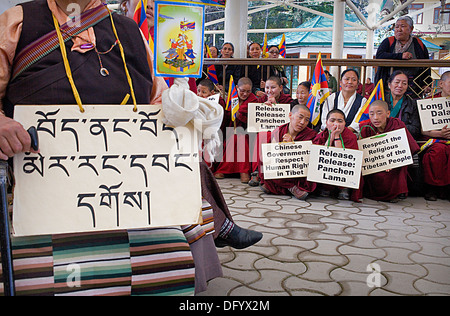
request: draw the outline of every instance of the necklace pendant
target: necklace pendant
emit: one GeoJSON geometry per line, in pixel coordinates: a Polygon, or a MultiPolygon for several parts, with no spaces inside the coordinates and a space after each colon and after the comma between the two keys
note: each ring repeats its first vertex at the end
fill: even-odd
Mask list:
{"type": "Polygon", "coordinates": [[[105,68],[101,68],[100,70],[100,74],[104,77],[109,76],[109,71],[105,68]]]}
{"type": "Polygon", "coordinates": [[[85,43],[87,44],[83,44],[79,47],[82,49],[84,49],[88,50],[94,48],[94,45],[91,43],[85,43]]]}

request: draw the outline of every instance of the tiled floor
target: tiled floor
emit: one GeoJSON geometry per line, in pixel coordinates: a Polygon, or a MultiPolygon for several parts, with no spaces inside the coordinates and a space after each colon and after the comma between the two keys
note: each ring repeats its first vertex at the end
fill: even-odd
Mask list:
{"type": "Polygon", "coordinates": [[[329,198],[311,197],[303,202],[289,196],[278,196],[263,194],[260,189],[241,184],[238,179],[224,179],[219,182],[237,225],[262,232],[264,236],[260,243],[243,250],[237,250],[227,247],[218,250],[223,268],[224,277],[215,279],[209,283],[208,290],[200,295],[250,295],[254,296],[279,295],[450,295],[450,201],[427,202],[422,198],[415,197],[393,204],[364,199],[363,204],[329,198]]]}

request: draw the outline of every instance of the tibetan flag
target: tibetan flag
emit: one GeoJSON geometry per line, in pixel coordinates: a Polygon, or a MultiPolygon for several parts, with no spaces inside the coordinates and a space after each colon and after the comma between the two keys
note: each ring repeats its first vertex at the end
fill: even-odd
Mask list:
{"type": "Polygon", "coordinates": [[[283,56],[281,57],[286,58],[286,45],[285,34],[283,34],[282,39],[279,45],[280,56],[283,56]]]}
{"type": "MultiPolygon", "coordinates": [[[[138,25],[145,37],[148,43],[149,39],[149,30],[146,13],[147,4],[147,0],[140,0],[137,5],[134,15],[134,20],[138,25]]],[[[152,46],[149,48],[153,48],[152,46]]]]}
{"type": "Polygon", "coordinates": [[[355,117],[354,123],[355,122],[359,123],[361,122],[369,119],[369,108],[370,104],[377,100],[383,100],[384,102],[384,92],[383,83],[381,79],[380,79],[366,102],[361,108],[359,112],[355,117]]]}
{"type": "Polygon", "coordinates": [[[235,121],[236,115],[239,109],[239,100],[237,88],[235,84],[234,83],[233,76],[230,76],[230,81],[229,85],[228,94],[226,105],[226,110],[231,111],[231,115],[232,121],[235,121]]]}
{"type": "MultiPolygon", "coordinates": [[[[207,73],[208,79],[210,79],[213,83],[217,85],[219,83],[215,67],[214,65],[209,65],[207,68],[207,73]]],[[[208,45],[206,45],[207,54],[207,58],[212,58],[212,54],[208,45]]]]}
{"type": "Polygon", "coordinates": [[[267,34],[265,34],[264,39],[264,41],[262,49],[262,58],[268,58],[268,47],[267,38],[267,34]]]}
{"type": "Polygon", "coordinates": [[[330,94],[326,77],[324,71],[320,52],[317,61],[311,81],[311,87],[310,92],[308,97],[307,106],[310,110],[311,116],[310,120],[313,125],[317,125],[320,119],[320,106],[330,94]]]}
{"type": "Polygon", "coordinates": [[[443,140],[437,139],[429,139],[425,144],[421,146],[419,153],[419,154],[423,152],[425,150],[431,146],[435,143],[443,143],[449,145],[450,145],[450,141],[443,140]]]}
{"type": "Polygon", "coordinates": [[[185,31],[191,30],[195,30],[195,22],[191,22],[181,21],[180,24],[180,30],[185,31]]]}

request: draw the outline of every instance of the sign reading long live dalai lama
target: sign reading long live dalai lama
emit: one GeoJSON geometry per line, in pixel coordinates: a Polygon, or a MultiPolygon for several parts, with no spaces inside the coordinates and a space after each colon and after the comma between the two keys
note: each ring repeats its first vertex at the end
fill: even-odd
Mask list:
{"type": "Polygon", "coordinates": [[[309,163],[307,180],[314,182],[328,184],[343,187],[357,189],[359,188],[361,173],[362,159],[363,155],[362,151],[317,145],[312,145],[310,149],[311,153],[309,163]]]}
{"type": "Polygon", "coordinates": [[[440,97],[442,98],[427,99],[421,100],[417,100],[418,110],[421,122],[422,130],[425,131],[439,130],[446,126],[450,126],[450,97],[440,97]]]}
{"type": "Polygon", "coordinates": [[[16,183],[14,191],[13,227],[15,235],[20,236],[156,227],[199,223],[201,219],[201,191],[199,171],[197,134],[190,127],[174,128],[164,125],[162,119],[161,105],[141,105],[135,113],[132,106],[84,106],[85,112],[81,113],[78,106],[62,106],[15,106],[15,119],[25,127],[33,126],[37,128],[40,144],[40,154],[26,153],[14,156],[14,172],[16,183]]]}
{"type": "Polygon", "coordinates": [[[312,146],[312,141],[302,141],[304,142],[281,143],[272,143],[262,144],[262,155],[264,179],[274,179],[287,178],[306,177],[307,175],[308,166],[311,144],[312,146]]]}
{"type": "Polygon", "coordinates": [[[404,128],[383,134],[358,140],[358,148],[363,151],[364,155],[363,156],[362,175],[367,175],[379,172],[404,166],[412,164],[413,160],[410,149],[407,136],[404,128]]]}

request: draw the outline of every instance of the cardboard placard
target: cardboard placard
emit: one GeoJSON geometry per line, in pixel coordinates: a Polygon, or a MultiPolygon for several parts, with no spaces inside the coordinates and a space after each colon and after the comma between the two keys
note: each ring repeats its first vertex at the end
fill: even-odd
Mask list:
{"type": "Polygon", "coordinates": [[[443,97],[439,98],[418,100],[417,101],[418,109],[422,127],[422,130],[425,131],[440,130],[445,126],[450,126],[450,97],[443,97]]]}
{"type": "Polygon", "coordinates": [[[311,153],[310,155],[307,179],[309,181],[320,183],[328,184],[336,186],[357,189],[359,188],[363,155],[362,151],[349,149],[345,149],[333,147],[328,147],[320,145],[312,145],[310,149],[311,153]]]}
{"type": "Polygon", "coordinates": [[[296,178],[297,177],[306,177],[307,173],[310,153],[310,148],[312,144],[312,141],[302,141],[304,142],[281,143],[272,143],[262,144],[262,155],[264,179],[296,178]]]}
{"type": "Polygon", "coordinates": [[[289,123],[290,104],[275,104],[271,106],[269,105],[258,103],[248,103],[248,132],[254,132],[271,131],[280,126],[284,124],[289,123]]]}
{"type": "Polygon", "coordinates": [[[383,134],[358,140],[358,146],[361,151],[363,151],[363,155],[362,176],[367,175],[412,164],[413,160],[410,149],[405,129],[404,128],[393,131],[383,134]]]}
{"type": "Polygon", "coordinates": [[[135,113],[132,106],[102,105],[84,107],[86,111],[82,114],[77,106],[30,106],[15,106],[15,119],[25,127],[33,126],[37,128],[40,144],[40,154],[19,154],[14,157],[14,172],[16,183],[14,191],[13,218],[13,228],[16,236],[68,233],[195,224],[201,220],[201,192],[197,136],[192,127],[172,128],[162,123],[162,110],[160,105],[140,105],[135,113]]]}

